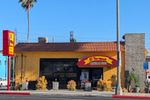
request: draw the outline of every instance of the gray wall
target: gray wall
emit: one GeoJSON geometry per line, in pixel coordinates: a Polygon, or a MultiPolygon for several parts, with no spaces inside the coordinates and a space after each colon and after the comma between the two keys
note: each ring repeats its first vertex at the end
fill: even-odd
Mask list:
{"type": "Polygon", "coordinates": [[[133,68],[134,70],[135,75],[138,77],[138,78],[140,82],[140,87],[143,88],[145,87],[145,82],[144,84],[145,78],[145,72],[143,68],[143,62],[145,61],[145,57],[144,53],[145,49],[145,34],[143,33],[139,34],[125,34],[125,69],[126,79],[129,73],[130,72],[131,72],[133,68]]]}

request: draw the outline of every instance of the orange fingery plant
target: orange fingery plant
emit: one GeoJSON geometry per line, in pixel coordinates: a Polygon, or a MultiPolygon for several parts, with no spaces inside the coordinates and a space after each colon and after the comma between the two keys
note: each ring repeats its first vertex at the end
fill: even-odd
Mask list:
{"type": "Polygon", "coordinates": [[[102,91],[111,91],[112,89],[111,83],[113,82],[109,81],[103,80],[98,80],[97,83],[97,90],[102,91]]]}
{"type": "Polygon", "coordinates": [[[46,81],[45,76],[41,76],[43,77],[39,77],[39,79],[37,81],[36,88],[39,90],[46,90],[47,88],[47,79],[46,81]]]}
{"type": "Polygon", "coordinates": [[[102,91],[105,89],[106,85],[106,81],[104,80],[98,80],[97,83],[97,90],[102,91]]]}
{"type": "Polygon", "coordinates": [[[75,81],[74,80],[70,80],[69,82],[68,80],[67,88],[72,91],[76,90],[76,86],[77,86],[75,81]]]}

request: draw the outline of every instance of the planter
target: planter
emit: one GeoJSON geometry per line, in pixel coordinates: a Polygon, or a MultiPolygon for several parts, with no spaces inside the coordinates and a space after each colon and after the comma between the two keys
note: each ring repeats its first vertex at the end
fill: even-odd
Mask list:
{"type": "Polygon", "coordinates": [[[91,91],[92,89],[91,88],[91,84],[92,83],[89,82],[85,83],[85,87],[84,90],[87,91],[91,91]]]}
{"type": "Polygon", "coordinates": [[[135,90],[136,88],[136,93],[139,93],[140,91],[140,87],[136,87],[135,90]]]}
{"type": "Polygon", "coordinates": [[[52,89],[54,90],[58,90],[59,88],[59,82],[52,82],[52,89]]]}
{"type": "Polygon", "coordinates": [[[113,92],[115,92],[116,88],[116,86],[113,86],[112,89],[113,92]]]}

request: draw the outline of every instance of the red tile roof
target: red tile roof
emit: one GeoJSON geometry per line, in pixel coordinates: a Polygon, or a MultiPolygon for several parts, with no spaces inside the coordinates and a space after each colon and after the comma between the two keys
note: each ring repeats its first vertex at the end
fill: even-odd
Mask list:
{"type": "MultiPolygon", "coordinates": [[[[67,42],[69,43],[18,43],[15,47],[15,52],[35,51],[42,51],[55,52],[60,51],[58,52],[63,51],[71,51],[86,52],[94,52],[109,51],[116,51],[116,42],[79,42],[71,43],[67,42]]],[[[124,50],[124,42],[121,42],[121,50],[124,50]]]]}

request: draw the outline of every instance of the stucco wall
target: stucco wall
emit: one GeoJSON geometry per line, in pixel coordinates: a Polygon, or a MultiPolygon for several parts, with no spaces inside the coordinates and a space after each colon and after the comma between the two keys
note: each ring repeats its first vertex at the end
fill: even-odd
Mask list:
{"type": "MultiPolygon", "coordinates": [[[[98,55],[106,55],[116,59],[116,52],[94,52],[96,53],[90,52],[83,52],[85,53],[81,52],[26,52],[20,53],[22,52],[17,52],[16,55],[15,76],[16,76],[15,79],[17,83],[20,82],[21,82],[21,75],[22,77],[22,81],[25,81],[26,79],[31,80],[36,80],[39,76],[40,59],[41,58],[79,58],[91,56],[98,55]]],[[[105,67],[104,70],[103,79],[108,80],[109,80],[112,75],[116,74],[117,71],[115,70],[117,69],[115,65],[114,67],[108,67],[110,68],[105,67]]],[[[121,73],[122,77],[122,83],[124,83],[124,53],[122,53],[122,75],[121,73]]]]}

